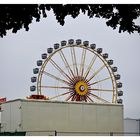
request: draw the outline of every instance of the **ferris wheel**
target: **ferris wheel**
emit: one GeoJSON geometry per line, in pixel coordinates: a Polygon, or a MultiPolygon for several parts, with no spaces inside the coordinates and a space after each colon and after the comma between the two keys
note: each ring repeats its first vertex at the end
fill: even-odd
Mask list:
{"type": "Polygon", "coordinates": [[[120,98],[123,94],[122,89],[121,91],[122,83],[118,81],[120,80],[120,76],[117,72],[117,67],[113,65],[113,60],[108,58],[108,53],[102,53],[102,48],[96,48],[96,44],[89,44],[89,41],[83,41],[83,42],[79,39],[75,40],[71,39],[67,41],[61,41],[61,43],[56,43],[53,48],[48,48],[46,53],[42,54],[41,59],[37,61],[37,67],[32,70],[35,76],[31,77],[31,81],[34,85],[30,86],[30,91],[37,93],[31,95],[28,99],[38,99],[49,100],[72,101],[100,103],[111,103],[118,104],[118,103],[122,104],[122,99],[120,98]]]}

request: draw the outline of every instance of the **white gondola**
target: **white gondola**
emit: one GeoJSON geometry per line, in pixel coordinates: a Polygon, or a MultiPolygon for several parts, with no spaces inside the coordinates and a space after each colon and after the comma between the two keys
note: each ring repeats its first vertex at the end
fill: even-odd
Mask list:
{"type": "Polygon", "coordinates": [[[121,88],[122,87],[122,83],[120,82],[118,83],[117,84],[117,88],[121,88]]]}
{"type": "Polygon", "coordinates": [[[96,48],[96,44],[90,44],[90,48],[94,50],[96,48]]]}
{"type": "Polygon", "coordinates": [[[119,90],[121,91],[118,91],[118,96],[123,96],[123,91],[119,90]]]}
{"type": "Polygon", "coordinates": [[[74,45],[74,41],[75,40],[72,39],[68,40],[68,44],[72,45],[73,43],[74,45]]]}
{"type": "Polygon", "coordinates": [[[108,60],[108,64],[111,65],[113,64],[113,60],[108,60]]]}
{"type": "Polygon", "coordinates": [[[83,44],[84,46],[88,46],[89,45],[89,41],[84,41],[83,44]]]}
{"type": "Polygon", "coordinates": [[[59,44],[57,42],[55,45],[54,43],[54,48],[55,50],[59,48],[59,44]]]}
{"type": "Polygon", "coordinates": [[[36,90],[36,86],[30,86],[30,91],[35,91],[36,90]]]}
{"type": "Polygon", "coordinates": [[[112,67],[112,71],[115,72],[117,72],[117,67],[112,67]]]}
{"type": "Polygon", "coordinates": [[[46,59],[47,58],[47,54],[45,53],[41,55],[42,59],[46,59]]]}
{"type": "Polygon", "coordinates": [[[120,79],[120,75],[118,73],[116,76],[115,74],[115,79],[118,80],[120,79]]]}
{"type": "Polygon", "coordinates": [[[106,53],[102,55],[104,59],[107,59],[108,58],[108,54],[106,53]]]}
{"type": "Polygon", "coordinates": [[[98,54],[102,53],[102,48],[97,48],[97,53],[100,53],[98,54]]]}
{"type": "Polygon", "coordinates": [[[39,70],[38,68],[34,68],[33,71],[34,74],[38,74],[39,70]]]}
{"type": "Polygon", "coordinates": [[[122,99],[118,99],[117,102],[117,103],[122,104],[123,102],[123,100],[122,99]]]}
{"type": "Polygon", "coordinates": [[[80,45],[82,43],[81,39],[77,39],[76,41],[76,45],[80,45]]]}
{"type": "Polygon", "coordinates": [[[53,48],[48,48],[47,51],[48,53],[52,53],[53,52],[53,48]]]}
{"type": "Polygon", "coordinates": [[[37,78],[35,77],[31,77],[31,82],[33,82],[33,83],[37,81],[37,78]]]}
{"type": "Polygon", "coordinates": [[[65,46],[67,43],[65,40],[63,41],[61,41],[61,46],[65,46]]]}
{"type": "Polygon", "coordinates": [[[37,62],[37,66],[41,66],[42,64],[42,60],[38,60],[37,62]]]}

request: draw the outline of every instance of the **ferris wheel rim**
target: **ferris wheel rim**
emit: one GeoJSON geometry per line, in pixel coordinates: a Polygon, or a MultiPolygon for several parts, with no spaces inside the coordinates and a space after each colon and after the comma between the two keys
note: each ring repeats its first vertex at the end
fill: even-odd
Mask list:
{"type": "MultiPolygon", "coordinates": [[[[70,101],[76,101],[95,102],[89,97],[92,96],[97,100],[98,103],[98,100],[104,103],[122,103],[121,99],[120,98],[118,102],[118,97],[122,96],[124,91],[118,90],[122,87],[122,83],[117,81],[117,80],[121,79],[119,74],[115,75],[116,70],[117,72],[117,67],[112,67],[111,65],[113,64],[113,60],[107,60],[108,56],[108,54],[106,53],[102,54],[102,48],[99,48],[95,49],[95,44],[90,44],[90,48],[89,46],[89,42],[84,40],[83,44],[79,43],[78,44],[76,39],[76,44],[75,44],[73,39],[71,39],[71,42],[69,39],[68,43],[65,41],[61,41],[61,46],[60,48],[58,43],[54,44],[54,50],[53,52],[53,48],[48,48],[48,58],[46,53],[42,54],[42,59],[44,59],[44,61],[40,60],[37,61],[37,66],[41,66],[40,69],[36,68],[34,70],[34,74],[38,74],[37,79],[36,81],[36,77],[32,77],[31,81],[33,82],[37,82],[37,90],[37,95],[42,95],[42,90],[46,88],[55,89],[66,89],[70,91],[61,94],[57,96],[56,97],[69,94],[69,96],[70,97],[66,98],[66,101],[72,100],[70,101]],[[51,78],[68,86],[59,86],[55,87],[54,85],[50,86],[46,85],[42,85],[42,78],[45,74],[46,75],[51,78]],[[95,94],[92,93],[98,91],[102,92],[100,93],[111,92],[112,97],[112,101],[108,101],[103,98],[101,98],[94,93],[95,94]],[[48,62],[61,74],[63,75],[63,79],[60,75],[59,77],[54,74],[50,73],[47,71],[45,71],[45,68],[48,63],[48,62]],[[101,88],[94,86],[106,81],[111,81],[112,85],[111,89],[105,88],[101,88]],[[102,78],[98,80],[94,78],[96,78],[96,77],[104,68],[106,68],[109,75],[108,77],[102,78]],[[91,70],[97,58],[98,59],[102,62],[103,65],[98,68],[97,70],[92,73],[91,74],[91,70]],[[53,56],[58,53],[59,53],[62,62],[64,63],[64,68],[60,66],[53,59],[53,56]],[[72,62],[74,64],[70,65],[67,61],[68,57],[65,57],[65,54],[63,50],[67,49],[68,47],[70,50],[72,62]],[[86,69],[84,68],[85,66],[85,62],[87,55],[85,54],[89,52],[94,54],[94,55],[91,59],[89,64],[88,64],[86,69]],[[81,51],[82,55],[78,65],[77,62],[77,57],[75,53],[75,48],[79,48],[83,49],[81,51]],[[67,69],[67,72],[65,72],[64,69],[67,69]],[[76,80],[78,79],[79,81],[76,80]]],[[[29,90],[33,91],[36,89],[35,85],[29,88],[31,89],[29,90]]],[[[50,100],[55,98],[55,97],[51,97],[50,100]]]]}
{"type": "MultiPolygon", "coordinates": [[[[87,47],[83,45],[67,45],[60,48],[59,48],[50,54],[46,60],[44,62],[43,65],[44,65],[44,67],[42,67],[44,69],[40,70],[40,72],[39,75],[41,75],[41,76],[38,76],[38,79],[40,79],[40,82],[38,81],[38,83],[40,83],[40,86],[38,84],[37,89],[38,87],[41,87],[41,78],[42,78],[43,72],[44,71],[45,67],[47,64],[51,60],[51,57],[54,55],[58,52],[61,51],[62,49],[65,49],[65,48],[74,48],[74,47],[77,47],[77,48],[79,47],[85,50],[89,50],[90,52],[94,53],[95,56],[97,56],[98,58],[100,58],[101,61],[104,63],[104,66],[103,67],[106,67],[108,69],[108,71],[110,73],[110,76],[111,76],[110,78],[111,78],[112,81],[112,85],[114,85],[114,81],[115,81],[113,77],[114,76],[114,73],[112,73],[110,70],[111,69],[110,65],[108,65],[107,61],[105,59],[102,58],[102,56],[96,52],[96,50],[92,50],[90,47],[87,47]],[[41,77],[41,78],[39,78],[39,77],[41,77]],[[41,72],[42,71],[42,72],[41,72]],[[113,75],[113,76],[112,76],[113,75]]],[[[116,103],[116,100],[115,100],[117,98],[116,96],[117,96],[117,94],[116,95],[114,95],[115,90],[113,89],[113,97],[115,97],[115,99],[112,99],[112,103],[116,103]],[[114,101],[115,100],[115,102],[114,101]]],[[[41,92],[41,88],[40,89],[39,88],[37,93],[41,94],[42,92],[41,92]]],[[[113,87],[114,88],[114,86],[113,87]]],[[[116,90],[117,91],[117,89],[116,90]]],[[[104,90],[105,91],[105,90],[104,90]]]]}

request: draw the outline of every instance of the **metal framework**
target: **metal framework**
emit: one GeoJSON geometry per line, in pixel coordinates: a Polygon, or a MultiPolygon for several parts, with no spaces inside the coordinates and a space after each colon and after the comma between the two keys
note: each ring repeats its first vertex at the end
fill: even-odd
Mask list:
{"type": "Polygon", "coordinates": [[[49,89],[49,93],[50,92],[57,89],[57,90],[61,90],[61,92],[44,99],[55,100],[59,98],[59,97],[63,97],[62,100],[69,101],[75,101],[105,103],[122,103],[122,100],[118,98],[120,97],[118,96],[123,96],[118,94],[119,90],[117,89],[121,88],[122,84],[117,82],[119,79],[116,79],[115,74],[115,72],[113,72],[111,64],[98,49],[93,48],[87,44],[82,43],[78,44],[79,43],[74,43],[74,40],[70,39],[69,42],[62,45],[63,40],[61,43],[61,47],[58,47],[54,49],[54,51],[48,53],[48,55],[41,65],[38,75],[37,80],[37,95],[39,95],[48,94],[43,91],[49,89]],[[60,85],[56,85],[53,83],[50,84],[52,85],[48,85],[47,81],[49,78],[60,83],[60,85]],[[102,71],[106,71],[106,77],[102,78],[102,71]],[[102,83],[106,83],[106,87],[102,88],[101,87],[102,83]],[[58,60],[54,59],[54,55],[58,57],[58,60]],[[97,80],[98,74],[99,76],[100,74],[101,78],[97,80]],[[43,81],[43,77],[47,79],[44,83],[43,81]],[[50,68],[51,66],[51,70],[47,69],[48,64],[50,68]],[[57,63],[57,61],[61,61],[61,65],[57,63]],[[111,85],[108,89],[109,82],[111,85]],[[66,51],[70,54],[68,55],[67,53],[66,55],[66,51]],[[60,73],[57,76],[56,73],[60,73]],[[100,65],[97,63],[100,62],[100,65]],[[95,66],[98,65],[98,68],[95,66]]]}

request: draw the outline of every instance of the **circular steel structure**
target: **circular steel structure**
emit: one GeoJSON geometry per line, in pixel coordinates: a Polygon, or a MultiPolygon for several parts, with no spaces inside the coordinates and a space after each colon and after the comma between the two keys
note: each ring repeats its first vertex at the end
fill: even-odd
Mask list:
{"type": "Polygon", "coordinates": [[[38,68],[33,69],[34,74],[38,77],[33,76],[31,79],[32,82],[37,84],[30,87],[30,91],[37,91],[37,96],[42,98],[38,98],[39,99],[57,100],[70,101],[90,102],[101,103],[122,103],[122,99],[119,97],[123,95],[123,91],[119,89],[122,87],[122,83],[120,81],[119,83],[120,75],[116,73],[118,68],[113,66],[113,60],[108,59],[108,53],[102,53],[102,48],[96,48],[96,44],[91,44],[87,41],[82,42],[80,39],[76,40],[71,39],[67,41],[69,42],[63,41],[59,44],[58,43],[54,44],[54,48],[48,48],[46,53],[42,54],[42,60],[38,60],[37,63],[38,68]],[[41,97],[44,95],[45,99],[41,97]]]}

